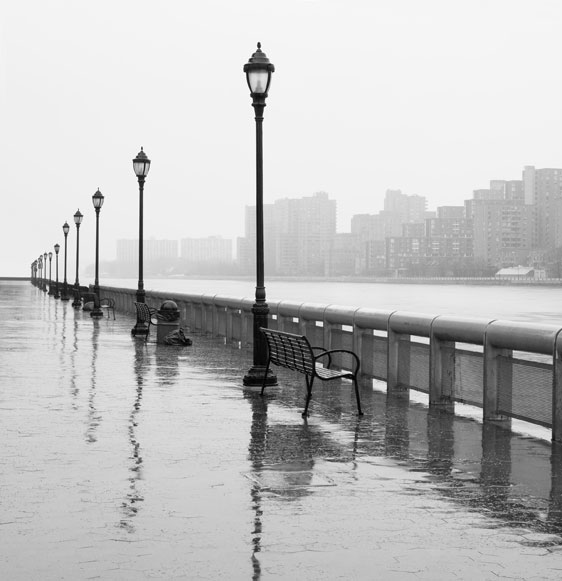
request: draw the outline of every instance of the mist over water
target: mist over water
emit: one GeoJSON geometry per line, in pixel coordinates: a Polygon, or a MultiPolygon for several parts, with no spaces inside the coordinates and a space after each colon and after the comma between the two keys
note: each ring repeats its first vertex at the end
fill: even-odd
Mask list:
{"type": "MultiPolygon", "coordinates": [[[[394,310],[433,314],[441,314],[554,324],[562,324],[562,289],[557,287],[521,286],[500,286],[374,283],[342,282],[266,281],[267,300],[272,301],[282,300],[354,306],[386,310],[394,310]]],[[[254,298],[255,282],[248,280],[160,279],[147,279],[144,286],[147,291],[167,291],[177,293],[218,295],[254,298]]],[[[100,284],[114,287],[136,288],[138,281],[131,279],[106,279],[100,284]]]]}

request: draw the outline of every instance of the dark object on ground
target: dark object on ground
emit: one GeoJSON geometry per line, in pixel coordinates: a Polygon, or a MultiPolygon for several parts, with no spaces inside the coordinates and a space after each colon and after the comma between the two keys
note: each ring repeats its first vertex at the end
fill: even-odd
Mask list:
{"type": "Polygon", "coordinates": [[[353,381],[357,403],[358,415],[362,415],[357,379],[360,362],[358,356],[351,351],[339,349],[328,350],[318,347],[312,347],[306,337],[275,330],[260,328],[267,340],[268,350],[268,359],[261,392],[262,396],[265,388],[265,380],[271,363],[304,374],[306,378],[307,392],[306,404],[302,416],[307,418],[309,403],[311,398],[313,382],[316,377],[323,381],[327,381],[339,378],[349,378],[353,381]],[[331,353],[346,353],[354,359],[354,367],[353,371],[330,369],[332,362],[331,353]],[[326,367],[319,365],[318,360],[327,357],[326,367]],[[315,351],[319,352],[316,356],[315,351]]]}
{"type": "Polygon", "coordinates": [[[164,344],[169,345],[176,345],[187,346],[192,345],[192,341],[190,338],[186,337],[184,332],[181,328],[174,331],[167,335],[164,339],[164,344]]]}
{"type": "Polygon", "coordinates": [[[111,310],[113,313],[113,318],[115,321],[115,300],[111,298],[104,298],[100,299],[100,308],[105,309],[107,309],[108,317],[109,319],[109,311],[111,310]]]}

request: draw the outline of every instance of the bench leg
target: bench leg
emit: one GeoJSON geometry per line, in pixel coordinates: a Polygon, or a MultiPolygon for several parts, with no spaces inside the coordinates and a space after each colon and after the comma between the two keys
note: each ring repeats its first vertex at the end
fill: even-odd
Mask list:
{"type": "Polygon", "coordinates": [[[266,381],[267,379],[268,373],[270,366],[270,362],[269,357],[267,363],[265,370],[264,377],[260,394],[261,395],[263,396],[266,385],[266,381]]]}
{"type": "Polygon", "coordinates": [[[306,401],[305,408],[302,414],[301,414],[304,419],[308,416],[308,409],[311,398],[312,392],[312,388],[314,380],[314,376],[305,375],[307,388],[307,396],[306,401]]]}
{"type": "Polygon", "coordinates": [[[359,392],[357,379],[354,375],[353,380],[354,386],[357,403],[358,413],[359,416],[363,415],[363,413],[361,407],[359,392]]]}

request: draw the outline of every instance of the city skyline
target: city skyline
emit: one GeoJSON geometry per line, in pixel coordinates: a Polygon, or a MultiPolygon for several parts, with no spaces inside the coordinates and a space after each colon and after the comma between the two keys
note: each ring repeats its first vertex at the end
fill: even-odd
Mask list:
{"type": "Polygon", "coordinates": [[[153,164],[145,186],[145,236],[161,238],[202,237],[215,234],[234,239],[243,234],[245,206],[255,204],[253,111],[242,68],[259,41],[276,69],[264,116],[264,203],[325,191],[338,200],[338,231],[345,232],[353,214],[376,212],[387,188],[423,196],[434,206],[459,205],[492,179],[515,179],[526,163],[542,169],[561,166],[556,131],[562,122],[557,56],[562,53],[558,27],[562,19],[562,6],[553,1],[501,0],[494,2],[429,0],[423,4],[410,0],[395,3],[291,0],[278,4],[216,1],[191,7],[175,0],[158,6],[146,2],[98,3],[94,6],[55,0],[48,5],[32,0],[8,5],[0,28],[0,109],[2,176],[5,202],[0,227],[3,255],[1,275],[29,275],[29,264],[40,254],[63,242],[62,223],[69,221],[69,269],[74,257],[75,231],[71,217],[78,208],[85,215],[80,234],[81,265],[93,262],[95,217],[90,198],[99,186],[106,199],[100,215],[100,258],[113,259],[116,239],[135,237],[138,219],[138,189],[131,162],[142,145],[153,164]],[[31,222],[31,237],[24,231],[31,222]]]}

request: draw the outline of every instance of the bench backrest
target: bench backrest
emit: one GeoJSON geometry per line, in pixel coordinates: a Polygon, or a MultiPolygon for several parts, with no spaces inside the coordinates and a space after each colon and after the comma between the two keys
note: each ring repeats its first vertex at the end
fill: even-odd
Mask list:
{"type": "Polygon", "coordinates": [[[147,304],[138,302],[133,302],[136,308],[137,316],[138,321],[150,323],[151,319],[151,310],[147,304]]]}
{"type": "Polygon", "coordinates": [[[296,371],[309,375],[313,374],[315,368],[313,351],[308,339],[304,336],[297,335],[279,331],[261,328],[267,340],[270,361],[275,364],[296,371]]]}

